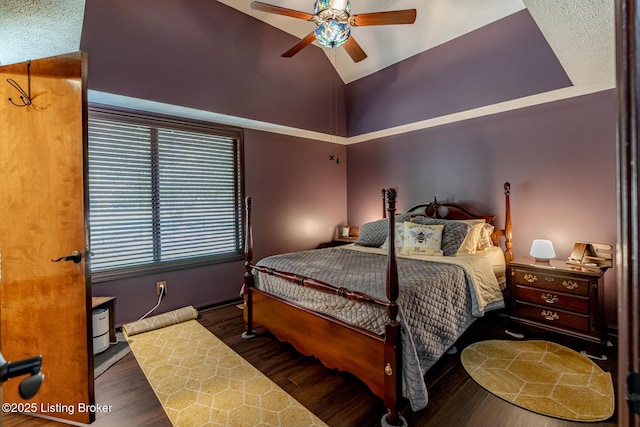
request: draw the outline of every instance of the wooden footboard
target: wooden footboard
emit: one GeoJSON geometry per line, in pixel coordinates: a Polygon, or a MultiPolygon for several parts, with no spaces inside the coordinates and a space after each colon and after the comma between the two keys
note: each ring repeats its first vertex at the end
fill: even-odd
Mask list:
{"type": "MultiPolygon", "coordinates": [[[[264,326],[281,341],[290,343],[302,354],[315,357],[329,368],[349,372],[359,378],[380,398],[384,398],[384,385],[381,369],[384,364],[384,337],[339,320],[295,305],[282,299],[253,288],[252,293],[253,324],[264,326]],[[290,325],[297,325],[293,329],[290,325]]],[[[247,310],[245,310],[245,322],[247,317],[247,310]]]]}

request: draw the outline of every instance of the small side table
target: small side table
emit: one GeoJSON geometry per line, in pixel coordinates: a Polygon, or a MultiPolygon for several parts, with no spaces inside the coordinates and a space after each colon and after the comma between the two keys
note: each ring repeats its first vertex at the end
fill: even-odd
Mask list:
{"type": "Polygon", "coordinates": [[[344,245],[354,243],[357,241],[357,237],[352,237],[348,238],[335,238],[330,242],[323,243],[318,246],[317,249],[324,248],[335,247],[344,245]]]}
{"type": "Polygon", "coordinates": [[[357,235],[356,237],[343,237],[335,238],[332,243],[334,243],[336,246],[354,243],[358,240],[358,239],[357,235]]]}
{"type": "Polygon", "coordinates": [[[104,296],[102,297],[92,297],[92,309],[101,308],[105,308],[109,310],[109,342],[112,343],[118,342],[117,341],[115,329],[115,309],[116,297],[104,296]]]}

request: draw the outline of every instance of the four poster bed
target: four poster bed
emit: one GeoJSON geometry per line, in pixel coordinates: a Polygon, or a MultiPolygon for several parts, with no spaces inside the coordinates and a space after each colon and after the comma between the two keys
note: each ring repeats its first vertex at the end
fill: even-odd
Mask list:
{"type": "Polygon", "coordinates": [[[394,189],[383,190],[383,205],[386,197],[386,218],[362,225],[358,241],[352,245],[275,255],[253,263],[251,212],[251,198],[247,196],[244,290],[245,339],[254,336],[253,326],[265,326],[279,340],[291,343],[300,353],[315,357],[328,367],[352,373],[366,384],[383,401],[389,412],[382,419],[383,425],[401,425],[407,422],[397,413],[401,395],[407,396],[414,411],[422,409],[428,402],[424,374],[455,342],[473,321],[488,311],[504,307],[502,292],[506,265],[514,258],[511,251],[510,184],[505,182],[505,228],[497,229],[490,225],[496,216],[480,214],[462,204],[433,201],[416,205],[396,216],[396,193],[394,189]],[[506,249],[503,253],[498,247],[502,238],[506,249]]]}

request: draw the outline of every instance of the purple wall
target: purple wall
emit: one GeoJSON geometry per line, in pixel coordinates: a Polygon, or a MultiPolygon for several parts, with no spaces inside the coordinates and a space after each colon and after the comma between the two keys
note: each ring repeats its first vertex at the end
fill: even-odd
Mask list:
{"type": "Polygon", "coordinates": [[[348,135],[353,136],[428,119],[569,86],[571,82],[542,34],[526,9],[465,35],[351,83],[346,86],[348,121],[348,135]]]}
{"type": "Polygon", "coordinates": [[[96,283],[92,285],[93,296],[116,296],[116,323],[119,325],[137,320],[155,305],[158,299],[155,293],[156,281],[167,280],[167,295],[153,314],[158,314],[186,306],[191,305],[199,307],[231,300],[239,297],[245,265],[241,261],[231,263],[219,264],[200,268],[168,272],[113,281],[96,283]]]}
{"type": "Polygon", "coordinates": [[[246,194],[253,197],[255,259],[276,253],[313,248],[321,243],[331,241],[338,226],[347,222],[347,150],[346,146],[260,132],[245,131],[245,160],[246,194]],[[333,154],[334,160],[329,159],[333,154]]]}
{"type": "MultiPolygon", "coordinates": [[[[558,259],[567,259],[576,240],[616,244],[616,97],[614,89],[584,96],[441,126],[348,146],[348,222],[357,226],[381,215],[380,189],[384,187],[397,187],[399,211],[421,201],[431,201],[435,195],[441,200],[469,203],[486,212],[497,214],[496,224],[504,224],[503,182],[511,182],[511,208],[515,256],[527,256],[533,238],[547,238],[553,240],[558,259]]],[[[614,267],[605,276],[607,316],[609,324],[616,324],[616,302],[617,288],[614,267]]]]}
{"type": "Polygon", "coordinates": [[[247,118],[327,133],[345,135],[344,85],[325,54],[315,46],[308,47],[293,58],[281,58],[281,54],[297,43],[299,39],[216,1],[188,0],[91,0],[86,3],[81,48],[89,57],[89,89],[247,118]]]}

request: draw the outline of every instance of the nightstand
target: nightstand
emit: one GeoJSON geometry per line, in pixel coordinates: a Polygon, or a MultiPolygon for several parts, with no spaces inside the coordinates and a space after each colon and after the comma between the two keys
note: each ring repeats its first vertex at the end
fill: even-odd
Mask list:
{"type": "Polygon", "coordinates": [[[357,237],[351,237],[347,238],[335,238],[330,242],[323,243],[318,246],[317,248],[324,248],[340,246],[348,244],[354,243],[357,241],[357,237]]]}
{"type": "Polygon", "coordinates": [[[607,340],[604,310],[604,274],[606,270],[569,264],[563,261],[552,260],[550,266],[544,266],[534,263],[534,259],[518,259],[508,265],[507,277],[508,285],[508,300],[509,304],[508,317],[511,321],[532,329],[561,334],[586,341],[592,344],[605,345],[607,340]]]}
{"type": "Polygon", "coordinates": [[[323,248],[334,247],[354,243],[358,240],[360,230],[360,226],[339,226],[336,228],[336,232],[332,241],[320,244],[317,248],[323,248]],[[346,232],[348,227],[348,233],[346,232]]]}

